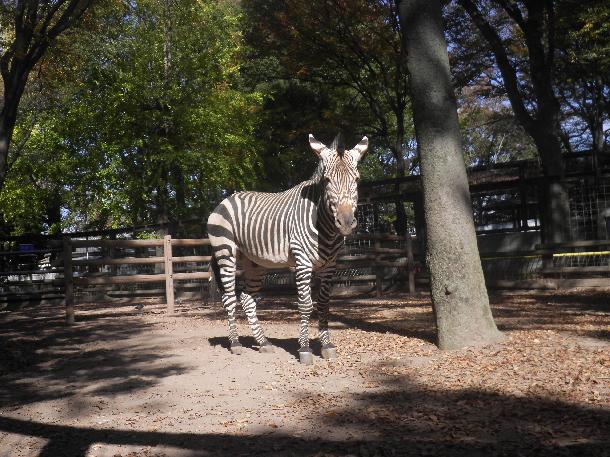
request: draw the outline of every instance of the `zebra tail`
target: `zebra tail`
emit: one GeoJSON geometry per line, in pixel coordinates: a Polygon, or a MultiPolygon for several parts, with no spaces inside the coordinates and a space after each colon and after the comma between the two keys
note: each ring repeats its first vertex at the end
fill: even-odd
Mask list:
{"type": "Polygon", "coordinates": [[[209,265],[209,272],[210,274],[209,279],[208,298],[208,302],[213,303],[218,303],[220,300],[220,292],[221,284],[219,280],[220,274],[220,270],[216,259],[212,254],[212,258],[209,265]]]}

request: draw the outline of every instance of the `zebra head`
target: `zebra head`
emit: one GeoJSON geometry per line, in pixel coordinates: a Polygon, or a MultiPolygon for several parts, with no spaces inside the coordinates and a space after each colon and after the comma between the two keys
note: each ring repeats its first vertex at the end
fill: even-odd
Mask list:
{"type": "Polygon", "coordinates": [[[358,199],[357,188],[357,181],[359,177],[357,166],[366,153],[368,146],[368,139],[366,135],[352,150],[346,150],[340,133],[329,147],[317,140],[310,133],[309,138],[310,146],[320,160],[321,177],[324,181],[326,200],[336,228],[341,235],[345,236],[350,235],[357,224],[355,213],[358,199]]]}

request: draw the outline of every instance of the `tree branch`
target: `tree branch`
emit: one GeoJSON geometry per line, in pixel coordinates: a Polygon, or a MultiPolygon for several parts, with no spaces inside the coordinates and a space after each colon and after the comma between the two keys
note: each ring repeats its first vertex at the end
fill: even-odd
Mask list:
{"type": "Polygon", "coordinates": [[[524,18],[522,13],[518,5],[509,0],[495,0],[506,12],[519,26],[523,31],[526,26],[524,18]]]}
{"type": "Polygon", "coordinates": [[[458,4],[464,8],[491,47],[502,76],[505,89],[516,116],[525,128],[530,132],[534,130],[535,126],[534,120],[525,107],[522,94],[519,88],[516,72],[508,57],[502,41],[497,32],[483,16],[475,4],[472,0],[458,0],[458,4]]]}

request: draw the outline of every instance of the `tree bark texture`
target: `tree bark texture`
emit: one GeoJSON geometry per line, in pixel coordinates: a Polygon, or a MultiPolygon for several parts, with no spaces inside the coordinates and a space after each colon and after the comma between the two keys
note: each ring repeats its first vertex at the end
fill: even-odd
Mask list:
{"type": "Polygon", "coordinates": [[[446,42],[443,33],[440,4],[438,0],[401,0],[400,13],[407,52],[407,64],[410,74],[415,129],[421,164],[427,240],[427,262],[431,277],[432,301],[436,317],[439,349],[455,349],[467,346],[488,344],[503,339],[492,317],[477,245],[469,188],[463,156],[458,123],[456,102],[451,82],[446,42]]]}

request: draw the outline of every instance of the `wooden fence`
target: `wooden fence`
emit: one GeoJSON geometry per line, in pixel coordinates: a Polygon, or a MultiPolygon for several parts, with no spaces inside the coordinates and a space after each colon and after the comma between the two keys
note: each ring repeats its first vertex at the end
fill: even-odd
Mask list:
{"type": "Polygon", "coordinates": [[[74,286],[80,286],[109,285],[158,282],[165,283],[165,291],[167,311],[173,313],[175,309],[174,286],[174,280],[209,279],[209,272],[203,272],[173,273],[173,264],[177,262],[207,262],[211,261],[211,256],[173,256],[173,247],[184,246],[209,246],[209,239],[172,239],[169,234],[162,239],[138,240],[73,240],[67,237],[63,241],[63,263],[65,290],[66,318],[69,323],[74,323],[74,286]],[[163,264],[164,268],[163,273],[153,274],[139,274],[96,277],[74,277],[73,272],[74,266],[127,265],[143,265],[145,264],[163,264]],[[128,257],[118,258],[108,257],[72,260],[73,249],[80,247],[90,248],[94,247],[109,248],[162,248],[163,256],[143,257],[128,257]]]}
{"type": "MultiPolygon", "coordinates": [[[[47,240],[43,249],[32,249],[33,245],[23,244],[30,249],[0,251],[0,259],[22,259],[14,263],[19,266],[13,270],[7,266],[10,262],[3,261],[3,270],[0,276],[5,279],[29,276],[29,280],[6,281],[4,286],[18,287],[16,292],[2,292],[7,300],[18,300],[22,298],[41,298],[50,292],[65,300],[66,318],[68,323],[74,323],[76,290],[96,286],[112,286],[124,284],[163,283],[167,313],[175,312],[175,281],[209,280],[209,271],[176,271],[175,264],[191,263],[206,264],[211,260],[211,255],[174,255],[178,248],[206,248],[210,244],[208,239],[175,239],[168,235],[161,239],[133,240],[82,240],[65,237],[61,240],[47,240]],[[137,266],[154,265],[156,270],[155,274],[109,274],[90,270],[102,267],[119,268],[125,266],[137,266]],[[118,257],[114,254],[125,249],[147,251],[153,247],[158,255],[118,257]],[[48,268],[41,270],[40,266],[42,256],[46,256],[45,264],[48,268]],[[44,279],[33,279],[37,275],[42,275],[44,279]],[[29,286],[30,290],[23,292],[29,286]],[[27,258],[33,259],[28,263],[27,258]],[[55,277],[46,279],[50,275],[55,277]]],[[[416,263],[410,238],[393,235],[378,234],[374,235],[356,235],[350,238],[351,243],[365,242],[367,246],[364,253],[344,254],[338,257],[338,271],[347,270],[351,273],[364,266],[374,274],[351,274],[347,277],[334,277],[333,282],[374,283],[374,292],[381,296],[389,279],[383,276],[389,267],[405,272],[400,282],[408,285],[409,291],[414,292],[416,263]],[[398,243],[402,247],[387,247],[398,243]]]]}
{"type": "MultiPolygon", "coordinates": [[[[202,281],[209,278],[206,264],[211,260],[211,255],[175,255],[187,250],[191,253],[209,251],[209,239],[175,239],[166,235],[163,239],[137,240],[85,240],[68,238],[21,245],[0,251],[0,302],[10,303],[44,299],[65,300],[66,316],[69,323],[74,322],[76,292],[128,284],[159,283],[164,287],[155,290],[155,294],[163,294],[167,312],[174,313],[176,304],[175,291],[183,291],[186,287],[204,289],[202,281]],[[154,266],[155,274],[140,274],[143,265],[154,266]],[[136,274],[116,274],[119,269],[135,270],[136,274]],[[184,284],[191,280],[197,280],[197,284],[184,284]],[[107,271],[90,271],[101,268],[107,271]],[[150,248],[156,251],[151,255],[150,248]]],[[[533,251],[485,252],[481,256],[488,288],[541,288],[550,289],[576,287],[610,287],[610,240],[568,242],[556,245],[538,245],[533,251]]],[[[429,279],[419,260],[420,255],[410,237],[382,234],[367,234],[348,237],[345,249],[338,256],[338,270],[334,280],[336,293],[372,292],[379,296],[390,287],[399,287],[414,293],[416,284],[426,287],[429,279]]],[[[137,297],[154,295],[149,289],[136,291],[112,290],[113,298],[118,294],[128,296],[118,300],[124,303],[142,303],[137,297]]],[[[278,286],[283,293],[292,292],[284,283],[278,286]]],[[[111,300],[107,290],[100,300],[111,300]]],[[[286,269],[273,274],[289,276],[286,269]]]]}
{"type": "Polygon", "coordinates": [[[538,244],[533,250],[486,253],[481,253],[481,259],[486,275],[486,286],[491,289],[558,289],[581,288],[610,288],[610,240],[584,240],[550,244],[538,244]],[[524,271],[527,267],[530,271],[524,271]]]}

